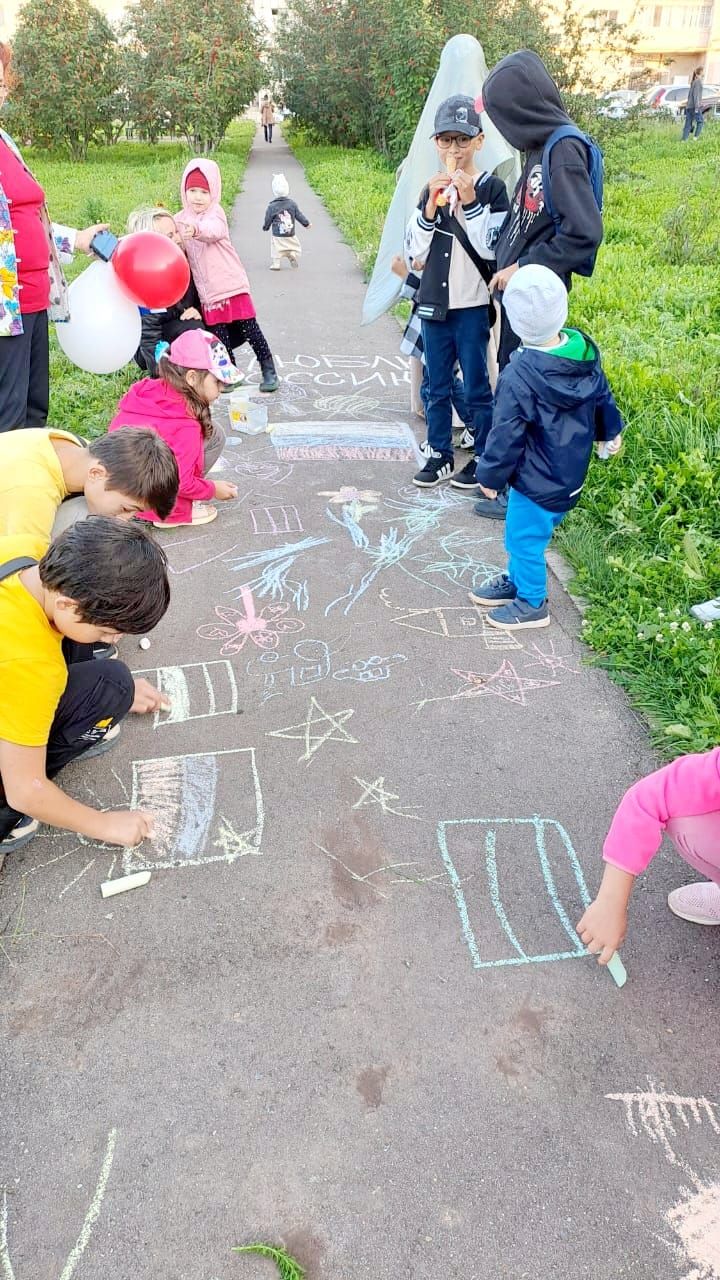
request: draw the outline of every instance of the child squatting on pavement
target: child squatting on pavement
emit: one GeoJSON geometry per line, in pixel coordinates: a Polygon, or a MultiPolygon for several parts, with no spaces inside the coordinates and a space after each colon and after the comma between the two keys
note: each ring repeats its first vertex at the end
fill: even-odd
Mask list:
{"type": "Polygon", "coordinates": [[[487,623],[506,631],[549,626],[545,553],[554,529],[580,498],[595,441],[603,458],[620,450],[623,423],[603,371],[597,345],[579,330],[564,327],[568,310],[568,292],[559,277],[547,267],[528,264],[513,274],[504,292],[504,308],[514,331],[523,345],[513,353],[498,382],[492,428],[476,468],[481,491],[492,500],[509,484],[505,537],[508,572],[471,590],[471,601],[490,608],[487,623]]]}

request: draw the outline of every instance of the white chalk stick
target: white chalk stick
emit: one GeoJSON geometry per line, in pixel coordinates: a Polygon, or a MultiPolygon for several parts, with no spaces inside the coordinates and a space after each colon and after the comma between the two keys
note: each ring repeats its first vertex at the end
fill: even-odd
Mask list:
{"type": "Polygon", "coordinates": [[[627,973],[623,963],[617,950],[609,960],[606,967],[617,986],[621,988],[625,985],[627,978],[627,973]]]}
{"type": "Polygon", "coordinates": [[[132,889],[144,886],[150,881],[151,875],[151,871],[144,871],[135,873],[113,880],[106,881],[101,884],[101,893],[103,898],[107,898],[132,889]]]}

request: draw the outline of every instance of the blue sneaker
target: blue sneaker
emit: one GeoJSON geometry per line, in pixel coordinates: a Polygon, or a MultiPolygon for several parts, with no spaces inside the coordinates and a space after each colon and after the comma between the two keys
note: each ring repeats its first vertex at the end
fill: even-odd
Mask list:
{"type": "Polygon", "coordinates": [[[507,495],[503,493],[498,495],[495,499],[481,498],[475,503],[473,509],[475,514],[482,517],[497,520],[505,520],[507,511],[507,495]]]}
{"type": "Polygon", "coordinates": [[[473,603],[488,606],[499,606],[512,603],[516,598],[518,590],[506,574],[501,574],[482,586],[469,592],[469,598],[473,603]]]}
{"type": "Polygon", "coordinates": [[[547,599],[537,608],[517,596],[512,602],[493,610],[486,615],[486,621],[490,626],[500,629],[510,630],[543,628],[549,626],[550,618],[547,599]]]}

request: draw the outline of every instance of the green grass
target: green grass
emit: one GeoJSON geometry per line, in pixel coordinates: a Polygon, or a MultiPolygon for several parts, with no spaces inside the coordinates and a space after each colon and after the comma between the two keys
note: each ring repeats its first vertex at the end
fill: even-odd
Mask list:
{"type": "MultiPolygon", "coordinates": [[[[179,208],[179,180],[191,152],[181,143],[148,144],[124,142],[111,147],[93,149],[86,163],[81,164],[28,147],[23,154],[45,191],[53,220],[80,228],[95,222],[108,222],[116,235],[124,231],[128,213],[138,205],[160,203],[174,211],[179,208]]],[[[50,424],[91,438],[104,432],[115,411],[118,400],[139,374],[134,364],[114,375],[100,376],[85,373],[69,363],[60,350],[51,325],[51,353],[50,364],[51,390],[50,424]]],[[[223,175],[223,205],[229,210],[240,186],[255,127],[249,122],[235,122],[215,155],[223,175]]],[[[87,264],[87,259],[78,255],[66,274],[71,281],[87,264]]]]}
{"type": "MultiPolygon", "coordinates": [[[[689,604],[720,593],[720,287],[717,274],[720,234],[714,212],[720,176],[720,125],[712,122],[698,144],[681,144],[678,125],[651,125],[634,134],[617,136],[608,146],[605,215],[606,239],[592,280],[578,282],[571,295],[571,322],[587,330],[599,343],[607,373],[627,423],[626,445],[617,459],[593,462],[582,502],[561,527],[556,541],[575,568],[577,589],[590,603],[583,630],[597,657],[647,717],[662,753],[705,749],[720,742],[720,624],[708,630],[688,616],[689,604]]],[[[311,181],[369,273],[395,181],[394,174],[374,152],[310,146],[297,130],[292,144],[311,181]]]]}

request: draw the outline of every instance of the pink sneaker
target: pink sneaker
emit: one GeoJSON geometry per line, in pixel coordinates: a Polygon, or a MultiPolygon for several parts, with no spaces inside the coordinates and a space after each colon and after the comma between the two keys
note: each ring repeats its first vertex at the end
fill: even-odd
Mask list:
{"type": "Polygon", "coordinates": [[[692,923],[709,926],[720,925],[720,885],[713,882],[695,882],[673,890],[668,896],[668,904],[672,912],[677,916],[692,923]]]}

